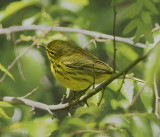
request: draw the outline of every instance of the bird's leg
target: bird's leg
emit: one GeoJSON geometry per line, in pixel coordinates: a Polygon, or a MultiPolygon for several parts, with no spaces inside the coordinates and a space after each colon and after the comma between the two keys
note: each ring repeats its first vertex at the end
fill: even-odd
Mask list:
{"type": "Polygon", "coordinates": [[[76,95],[76,91],[73,91],[73,97],[77,96],[76,95]]]}
{"type": "Polygon", "coordinates": [[[89,87],[83,90],[82,90],[77,93],[76,92],[78,91],[73,91],[73,95],[74,94],[71,98],[70,100],[73,100],[78,98],[78,101],[80,97],[85,94],[86,91],[90,88],[92,84],[89,86],[89,87]]]}
{"type": "Polygon", "coordinates": [[[73,91],[73,95],[70,100],[71,100],[75,99],[78,93],[75,93],[78,91],[73,91]]]}

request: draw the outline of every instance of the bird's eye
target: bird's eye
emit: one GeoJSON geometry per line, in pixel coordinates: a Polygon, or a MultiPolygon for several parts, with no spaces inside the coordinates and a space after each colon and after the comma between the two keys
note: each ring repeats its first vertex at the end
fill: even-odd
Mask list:
{"type": "Polygon", "coordinates": [[[48,53],[52,56],[56,54],[54,52],[50,52],[48,53]]]}

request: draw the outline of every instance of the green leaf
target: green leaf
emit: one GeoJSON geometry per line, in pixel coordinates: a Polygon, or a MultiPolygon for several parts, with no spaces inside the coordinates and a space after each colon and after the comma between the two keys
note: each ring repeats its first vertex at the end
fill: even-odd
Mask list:
{"type": "Polygon", "coordinates": [[[58,129],[57,124],[57,119],[53,118],[55,119],[51,119],[51,117],[46,116],[44,117],[37,118],[31,121],[25,121],[22,126],[23,128],[27,129],[27,130],[29,134],[29,136],[36,137],[49,137],[53,131],[57,130],[58,129]]]}
{"type": "Polygon", "coordinates": [[[130,21],[124,29],[123,32],[124,35],[127,34],[133,30],[137,27],[136,20],[137,19],[134,19],[130,21]]]}
{"type": "Polygon", "coordinates": [[[156,14],[160,13],[159,12],[157,9],[150,0],[144,0],[144,4],[146,7],[147,8],[152,12],[156,14]]]}
{"type": "Polygon", "coordinates": [[[66,0],[69,2],[76,5],[81,6],[85,6],[89,4],[89,0],[76,0],[78,1],[72,0],[66,0]]]}
{"type": "Polygon", "coordinates": [[[35,1],[31,1],[27,2],[23,1],[16,1],[18,2],[13,2],[7,6],[7,8],[3,11],[2,11],[1,15],[2,13],[2,18],[0,18],[0,21],[4,20],[4,19],[18,11],[26,7],[30,6],[34,4],[40,4],[35,1]]]}
{"type": "Polygon", "coordinates": [[[150,126],[148,120],[144,117],[136,115],[135,114],[132,118],[130,129],[131,132],[134,137],[151,137],[152,135],[150,126]]]}
{"type": "Polygon", "coordinates": [[[89,109],[86,109],[86,107],[81,107],[77,109],[76,110],[74,114],[75,117],[79,117],[85,114],[90,114],[90,113],[89,109]]]}
{"type": "Polygon", "coordinates": [[[115,124],[113,125],[119,128],[122,127],[127,127],[128,125],[127,121],[124,116],[125,115],[117,114],[111,114],[113,115],[109,115],[105,117],[105,118],[101,120],[100,125],[103,126],[107,124],[112,124],[110,123],[115,124]]]}
{"type": "Polygon", "coordinates": [[[137,29],[135,34],[136,38],[135,36],[134,41],[136,44],[139,40],[140,36],[144,33],[145,29],[143,25],[141,20],[139,19],[136,20],[137,24],[136,22],[137,25],[137,29]]]}
{"type": "Polygon", "coordinates": [[[4,117],[8,119],[10,119],[12,117],[14,113],[14,109],[12,105],[7,102],[1,101],[0,102],[0,117],[4,117]]]}
{"type": "Polygon", "coordinates": [[[149,12],[143,12],[141,13],[141,17],[142,19],[144,24],[148,24],[151,25],[151,17],[149,12]]]}
{"type": "MultiPolygon", "coordinates": [[[[148,26],[147,24],[146,28],[144,31],[144,36],[146,40],[150,43],[153,43],[154,42],[153,35],[151,31],[152,30],[147,29],[150,27],[147,27],[148,26]]],[[[145,26],[145,25],[144,24],[144,26],[145,26]]]]}
{"type": "MultiPolygon", "coordinates": [[[[153,137],[159,137],[160,133],[160,125],[157,125],[155,122],[151,121],[151,126],[153,137]]],[[[160,120],[158,119],[157,120],[160,124],[160,120]]]]}
{"type": "Polygon", "coordinates": [[[143,91],[140,96],[145,107],[149,113],[151,113],[153,109],[152,104],[153,106],[153,89],[148,87],[145,87],[143,91]]]}
{"type": "Polygon", "coordinates": [[[160,1],[158,0],[152,0],[156,3],[158,3],[160,1]]]}
{"type": "Polygon", "coordinates": [[[124,99],[123,99],[119,101],[119,105],[118,106],[122,108],[124,111],[128,109],[129,105],[131,104],[128,100],[124,99]]]}
{"type": "Polygon", "coordinates": [[[7,74],[12,80],[15,80],[11,73],[2,65],[0,63],[0,70],[1,70],[7,74]]]}
{"type": "Polygon", "coordinates": [[[128,100],[131,104],[132,101],[133,95],[134,84],[133,86],[133,80],[126,79],[124,85],[123,83],[123,88],[122,93],[128,100]]]}
{"type": "Polygon", "coordinates": [[[143,0],[138,0],[138,1],[134,3],[130,6],[129,7],[125,13],[125,15],[127,18],[131,18],[132,19],[133,18],[140,13],[141,10],[143,5],[143,0]]]}
{"type": "MultiPolygon", "coordinates": [[[[138,56],[137,52],[127,45],[123,43],[118,43],[118,42],[116,43],[117,47],[116,45],[117,51],[117,55],[116,53],[117,57],[117,65],[119,69],[120,70],[121,70],[128,66],[128,64],[135,60],[138,56]],[[128,52],[125,52],[126,51],[128,52]],[[122,60],[123,59],[125,60],[122,60]]],[[[140,63],[135,66],[141,68],[142,64],[140,63]]]]}
{"type": "Polygon", "coordinates": [[[121,79],[117,79],[115,80],[108,85],[108,87],[112,89],[113,91],[117,91],[119,88],[122,82],[122,80],[121,79]]]}
{"type": "Polygon", "coordinates": [[[151,31],[152,27],[152,23],[150,13],[148,12],[142,12],[141,15],[141,19],[137,19],[136,22],[137,20],[137,28],[135,42],[138,42],[139,38],[141,34],[145,34],[144,35],[145,38],[148,42],[153,43],[153,35],[151,31]]]}
{"type": "Polygon", "coordinates": [[[33,36],[27,36],[23,34],[21,34],[20,36],[20,40],[21,39],[24,41],[29,41],[33,39],[33,36]]]}
{"type": "Polygon", "coordinates": [[[118,101],[114,99],[111,100],[111,105],[114,111],[115,110],[116,110],[118,106],[118,101]]]}
{"type": "MultiPolygon", "coordinates": [[[[132,107],[138,112],[146,112],[146,109],[143,103],[142,102],[141,98],[139,96],[135,102],[134,106],[132,107]]],[[[134,83],[134,97],[142,88],[143,85],[144,87],[144,83],[138,82],[139,83],[134,83]]]]}
{"type": "Polygon", "coordinates": [[[71,117],[65,117],[61,123],[58,129],[59,131],[58,131],[58,135],[57,136],[60,137],[61,134],[63,134],[65,131],[66,130],[70,128],[70,126],[68,126],[68,122],[71,119],[71,117]],[[59,135],[59,136],[58,135],[59,135]]]}
{"type": "Polygon", "coordinates": [[[107,135],[103,136],[99,136],[101,137],[133,137],[131,135],[129,136],[129,134],[127,130],[125,129],[118,129],[114,127],[110,128],[108,128],[107,131],[107,135]]]}
{"type": "MultiPolygon", "coordinates": [[[[112,90],[108,87],[110,86],[111,88],[112,86],[109,85],[104,92],[104,98],[103,96],[104,102],[104,104],[109,104],[113,97],[114,98],[115,97],[112,90]]],[[[111,83],[110,83],[111,85],[114,81],[111,83]]],[[[115,84],[114,84],[115,86],[117,85],[115,84]]]]}
{"type": "Polygon", "coordinates": [[[124,1],[125,0],[112,0],[112,6],[115,6],[124,1]]]}
{"type": "Polygon", "coordinates": [[[151,30],[152,30],[152,20],[149,12],[142,12],[141,15],[142,23],[143,27],[143,31],[144,35],[145,38],[148,42],[153,43],[154,39],[153,41],[153,34],[151,30]]]}
{"type": "MultiPolygon", "coordinates": [[[[154,113],[147,113],[146,116],[146,118],[153,122],[159,127],[160,127],[160,119],[158,119],[154,113]]],[[[160,128],[159,131],[160,133],[160,128]]]]}
{"type": "Polygon", "coordinates": [[[133,4],[129,6],[129,7],[125,13],[125,17],[132,18],[135,16],[136,16],[137,13],[135,11],[137,5],[135,4],[137,3],[133,3],[133,4]]]}
{"type": "MultiPolygon", "coordinates": [[[[160,43],[159,41],[156,45],[156,46],[152,51],[150,55],[150,57],[145,65],[146,70],[144,74],[145,74],[145,80],[149,82],[147,83],[153,83],[154,79],[154,77],[155,73],[157,77],[158,77],[157,75],[160,74],[160,62],[158,61],[160,58],[160,53],[159,55],[160,47],[160,43]]],[[[156,39],[159,39],[160,37],[160,35],[156,36],[155,36],[155,41],[157,41],[156,39]]],[[[152,45],[148,45],[150,46],[153,46],[153,43],[152,45]]],[[[156,42],[154,44],[155,45],[156,42]]]]}
{"type": "Polygon", "coordinates": [[[69,118],[68,125],[72,126],[70,125],[77,127],[85,128],[86,127],[86,123],[83,119],[77,118],[73,118],[73,116],[70,120],[69,118]]]}

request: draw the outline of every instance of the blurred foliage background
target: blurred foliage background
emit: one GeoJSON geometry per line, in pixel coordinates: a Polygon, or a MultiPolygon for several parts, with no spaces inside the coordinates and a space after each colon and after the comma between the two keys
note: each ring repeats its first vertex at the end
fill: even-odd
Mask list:
{"type": "MultiPolygon", "coordinates": [[[[71,116],[68,116],[66,109],[55,113],[56,117],[51,120],[51,115],[47,112],[42,110],[36,109],[35,113],[30,112],[31,108],[23,105],[11,104],[0,101],[0,137],[46,137],[50,136],[57,137],[69,137],[73,136],[86,137],[104,137],[108,136],[115,137],[159,137],[160,133],[160,122],[159,118],[160,110],[160,99],[157,95],[155,98],[155,90],[160,94],[160,63],[159,59],[160,43],[160,30],[152,32],[152,28],[158,27],[160,21],[159,14],[160,4],[159,0],[72,0],[0,0],[0,20],[1,28],[6,28],[17,25],[34,25],[59,26],[84,29],[112,35],[113,31],[113,6],[116,6],[117,13],[116,28],[116,35],[121,37],[128,38],[133,37],[135,43],[138,42],[145,44],[145,48],[137,47],[120,42],[116,42],[117,50],[117,55],[116,66],[119,71],[125,68],[137,58],[145,53],[154,46],[156,46],[149,59],[143,61],[134,67],[129,73],[130,74],[147,81],[147,85],[131,80],[126,80],[122,88],[118,99],[114,98],[123,80],[114,80],[106,89],[101,105],[97,106],[101,93],[91,97],[88,101],[90,107],[81,107],[70,110],[71,116]],[[134,106],[130,106],[135,96],[141,89],[143,90],[133,105],[134,106]]],[[[60,103],[62,96],[66,93],[66,89],[59,84],[52,75],[50,69],[49,62],[44,51],[35,46],[20,59],[21,67],[24,77],[21,76],[17,64],[10,70],[6,78],[0,84],[0,97],[9,96],[22,97],[37,87],[39,87],[37,91],[27,98],[47,104],[56,104],[60,103]],[[15,80],[11,79],[12,75],[15,80]]],[[[0,78],[2,77],[7,68],[15,58],[17,53],[19,54],[26,50],[26,48],[32,44],[33,40],[38,38],[44,32],[39,30],[27,31],[27,30],[4,35],[0,35],[0,78]],[[15,49],[17,52],[15,55],[15,49]]],[[[88,36],[76,33],[49,32],[46,36],[39,40],[39,44],[45,44],[56,38],[72,40],[82,47],[86,46],[92,38],[88,36]]],[[[109,40],[106,42],[97,42],[97,47],[92,43],[88,45],[88,50],[99,58],[112,66],[113,62],[113,41],[109,40]]]]}

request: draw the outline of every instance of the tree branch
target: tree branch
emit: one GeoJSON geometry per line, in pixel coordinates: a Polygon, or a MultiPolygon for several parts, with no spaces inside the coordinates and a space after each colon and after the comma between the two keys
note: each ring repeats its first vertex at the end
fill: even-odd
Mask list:
{"type": "Polygon", "coordinates": [[[49,113],[49,111],[53,111],[65,109],[69,107],[69,103],[63,104],[53,105],[49,105],[39,102],[34,101],[27,99],[26,99],[22,97],[14,97],[6,96],[5,98],[4,96],[2,100],[7,102],[12,103],[21,104],[33,107],[33,108],[37,108],[48,111],[49,113]]]}
{"type": "MultiPolygon", "coordinates": [[[[6,34],[8,35],[14,32],[22,31],[26,31],[37,30],[47,31],[52,30],[50,31],[66,32],[80,33],[86,35],[96,38],[110,39],[112,40],[114,39],[112,35],[109,35],[97,32],[91,31],[75,28],[59,27],[48,26],[40,25],[31,25],[29,26],[16,26],[12,27],[14,26],[8,28],[4,28],[0,29],[0,35],[2,34],[6,34]]],[[[145,44],[139,43],[133,43],[135,42],[131,39],[133,38],[124,38],[116,36],[115,39],[117,41],[132,45],[132,46],[136,46],[141,48],[145,48],[146,47],[145,44]]]]}
{"type": "Polygon", "coordinates": [[[81,103],[82,102],[86,102],[86,100],[94,95],[103,89],[112,82],[112,81],[121,76],[125,73],[129,71],[131,69],[137,64],[148,56],[152,49],[149,52],[135,60],[134,62],[130,64],[127,68],[120,72],[116,74],[114,74],[106,81],[102,83],[97,87],[93,89],[88,93],[87,93],[79,98],[79,100],[71,100],[70,103],[61,104],[53,105],[49,105],[42,103],[34,101],[20,97],[3,97],[2,100],[8,102],[13,103],[22,104],[33,107],[33,108],[37,108],[45,110],[52,114],[51,111],[56,111],[70,108],[71,107],[75,106],[81,103]]]}

